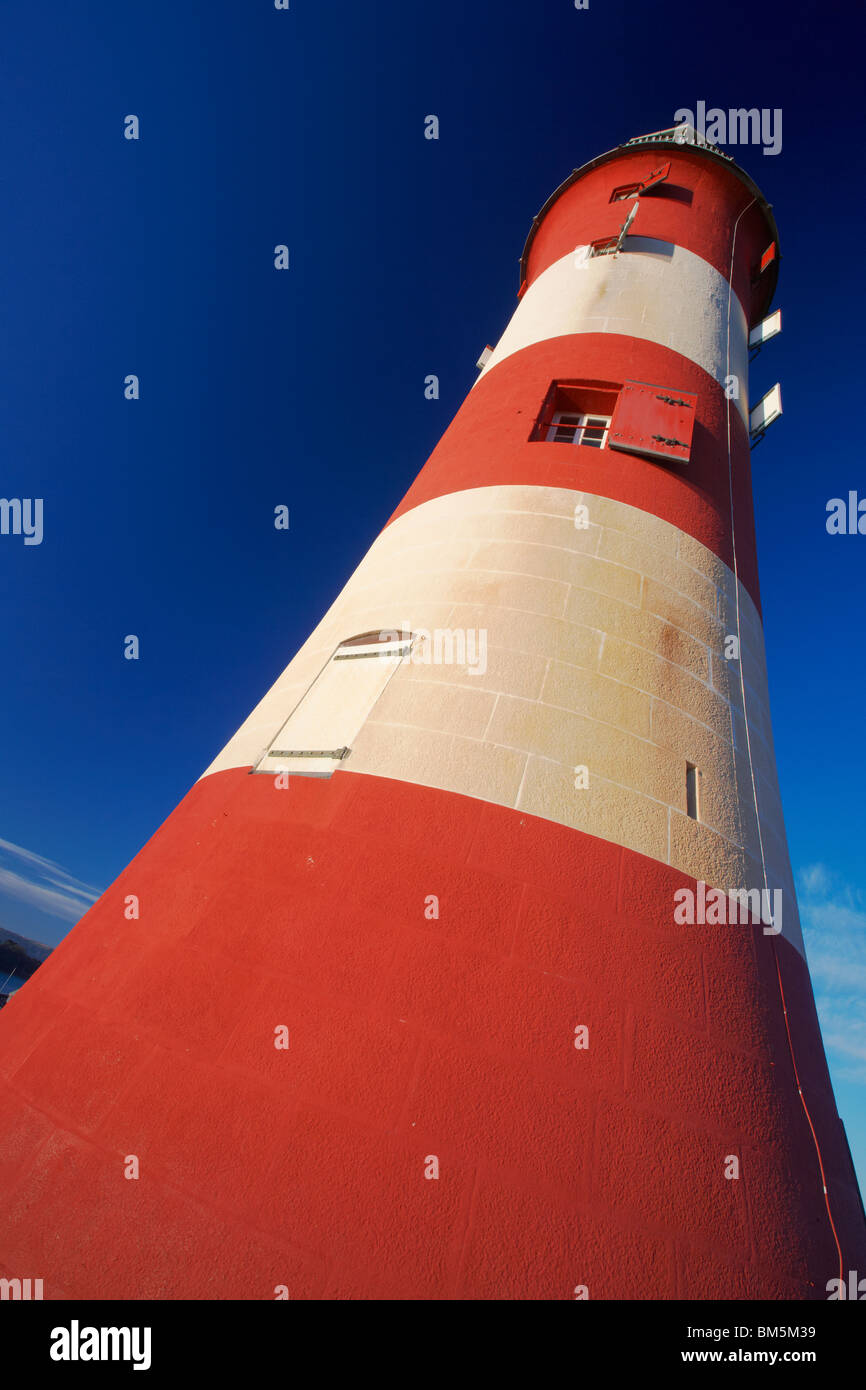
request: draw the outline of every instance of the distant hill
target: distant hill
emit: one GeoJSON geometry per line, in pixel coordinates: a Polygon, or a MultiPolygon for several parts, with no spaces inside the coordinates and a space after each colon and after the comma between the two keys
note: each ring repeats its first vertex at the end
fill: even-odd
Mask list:
{"type": "Polygon", "coordinates": [[[14,970],[17,976],[22,979],[28,979],[51,953],[52,948],[31,940],[0,926],[0,982],[10,972],[14,970]]]}

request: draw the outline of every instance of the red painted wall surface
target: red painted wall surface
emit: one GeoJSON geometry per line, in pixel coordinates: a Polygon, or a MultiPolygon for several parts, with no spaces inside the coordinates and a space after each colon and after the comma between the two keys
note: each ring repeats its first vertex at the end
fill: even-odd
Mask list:
{"type": "Polygon", "coordinates": [[[425,501],[463,489],[505,484],[553,486],[589,492],[626,503],[668,521],[705,545],[733,569],[726,415],[730,407],[733,492],[739,578],[760,607],[748,434],[738,411],[726,400],[723,388],[698,366],[672,350],[650,342],[609,333],[554,337],[506,357],[478,381],[390,520],[425,501]],[[698,396],[690,461],[686,464],[666,464],[623,452],[529,440],[553,380],[602,380],[620,384],[628,378],[694,393],[698,396]]]}
{"type": "Polygon", "coordinates": [[[683,146],[670,145],[661,150],[640,147],[622,152],[613,160],[585,173],[560,195],[547,212],[530,244],[526,283],[531,284],[545,269],[575,248],[597,238],[618,232],[633,204],[631,200],[609,202],[614,188],[642,178],[670,160],[672,168],[667,180],[642,196],[631,234],[671,242],[701,256],[732,284],[751,325],[766,312],[774,275],[764,275],[753,287],[752,276],[773,235],[758,202],[749,208],[753,195],[732,168],[683,146]],[[738,226],[732,278],[732,231],[740,212],[744,212],[738,226]]]}
{"type": "Polygon", "coordinates": [[[678,872],[591,836],[467,797],[339,771],[330,781],[294,779],[287,791],[240,769],[201,780],[134,861],[0,1016],[0,1274],[45,1279],[46,1297],[271,1299],[280,1284],[295,1298],[571,1299],[580,1284],[595,1298],[823,1298],[839,1267],[810,1130],[795,1084],[775,965],[781,969],[801,1083],[820,1142],[844,1269],[866,1269],[866,1232],[826,1070],[806,968],[793,950],[749,928],[674,926],[673,891],[691,882],[678,872]],[[740,1158],[740,1180],[723,1178],[728,1154],[740,1158]],[[274,1049],[274,1028],[289,1028],[289,1050],[274,1049]],[[140,900],[139,921],[123,916],[128,894],[140,900]],[[574,1049],[577,1025],[589,1027],[589,1049],[574,1049]],[[136,1154],[139,1179],[124,1178],[124,1159],[136,1154]],[[439,1180],[424,1178],[428,1155],[439,1158],[439,1180]],[[439,896],[439,919],[424,916],[427,896],[439,896]]]}

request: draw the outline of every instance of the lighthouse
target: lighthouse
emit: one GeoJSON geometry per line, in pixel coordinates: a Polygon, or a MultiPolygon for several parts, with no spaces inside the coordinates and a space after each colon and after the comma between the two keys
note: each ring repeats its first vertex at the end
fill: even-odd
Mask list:
{"type": "Polygon", "coordinates": [[[162,827],[0,1016],[0,1170],[4,1195],[0,1272],[6,1280],[41,1278],[46,1299],[823,1299],[866,1265],[866,1225],[826,1065],[798,918],[773,751],[750,480],[750,452],[782,410],[778,386],[750,400],[749,357],[772,352],[780,242],[770,206],[749,176],[691,127],[637,137],[575,169],[534,218],[521,261],[516,309],[450,426],[321,623],[162,827]]]}

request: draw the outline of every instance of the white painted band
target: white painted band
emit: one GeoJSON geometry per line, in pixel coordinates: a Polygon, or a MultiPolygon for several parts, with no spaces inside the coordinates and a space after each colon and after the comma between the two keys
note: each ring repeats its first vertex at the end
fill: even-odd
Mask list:
{"type": "Polygon", "coordinates": [[[208,771],[257,765],[260,771],[323,774],[337,768],[465,794],[585,831],[671,865],[719,889],[763,888],[750,763],[754,766],[770,889],[783,892],[783,934],[799,946],[800,936],[773,750],[761,619],[743,585],[739,585],[739,651],[727,652],[737,628],[737,580],[721,559],[668,521],[600,495],[530,485],[502,485],[461,491],[427,501],[398,517],[378,538],[307,642],[208,771]],[[384,662],[369,658],[328,664],[339,645],[357,634],[382,630],[415,634],[411,658],[384,662]],[[686,764],[700,768],[699,820],[689,816],[686,764]],[[265,754],[269,748],[320,754],[312,763],[265,754]],[[749,737],[745,730],[739,663],[743,664],[749,737]],[[323,761],[321,752],[348,746],[346,756],[323,761]]]}
{"type": "Polygon", "coordinates": [[[706,260],[678,245],[629,235],[620,254],[586,258],[584,247],[568,254],[546,269],[526,292],[477,380],[506,358],[526,347],[560,336],[584,333],[612,333],[643,339],[670,348],[702,368],[724,388],[728,374],[738,378],[738,396],[732,397],[745,423],[748,417],[748,324],[737,295],[732,295],[730,368],[727,364],[727,327],[728,281],[706,260]]]}

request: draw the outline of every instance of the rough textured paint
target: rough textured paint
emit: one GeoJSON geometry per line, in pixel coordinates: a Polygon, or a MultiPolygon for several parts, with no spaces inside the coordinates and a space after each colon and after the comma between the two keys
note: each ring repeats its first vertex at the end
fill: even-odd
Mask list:
{"type": "Polygon", "coordinates": [[[577,247],[619,232],[633,201],[609,202],[614,188],[642,178],[648,171],[670,161],[671,170],[667,180],[640,197],[638,211],[631,229],[633,235],[679,246],[698,255],[731,284],[750,324],[756,323],[766,311],[776,278],[769,271],[762,277],[755,274],[774,231],[764,211],[734,165],[690,147],[667,144],[662,148],[624,148],[561,189],[538,226],[533,226],[524,256],[524,273],[528,288],[553,263],[577,247]],[[738,217],[737,243],[732,272],[732,232],[738,217]]]}
{"type": "Polygon", "coordinates": [[[728,294],[727,282],[704,260],[679,246],[631,236],[619,257],[605,256],[578,261],[572,251],[543,272],[522,298],[510,322],[483,369],[479,381],[496,368],[505,357],[539,341],[580,333],[610,333],[658,343],[702,368],[723,387],[733,373],[743,385],[734,403],[744,421],[748,418],[747,386],[748,374],[747,323],[738,299],[728,294]]]}
{"type": "Polygon", "coordinates": [[[607,333],[582,333],[551,338],[507,356],[475,385],[394,514],[393,519],[430,498],[480,486],[528,484],[585,491],[628,504],[670,522],[733,567],[730,498],[733,489],[739,579],[760,607],[754,526],[748,434],[738,411],[730,407],[722,388],[691,361],[656,343],[607,333]],[[689,464],[667,465],[624,452],[530,440],[533,430],[553,380],[644,381],[688,391],[698,396],[694,436],[689,464]],[[728,472],[727,416],[731,429],[731,485],[728,472]]]}
{"type": "MultiPolygon", "coordinates": [[[[707,294],[695,351],[684,351],[683,316],[647,292],[662,319],[634,336],[581,323],[540,325],[483,374],[401,506],[324,621],[233,740],[145,848],[0,1015],[0,1274],[43,1279],[47,1298],[271,1298],[284,1285],[292,1298],[569,1299],[584,1285],[592,1298],[826,1299],[828,1281],[866,1264],[866,1224],[823,1053],[807,967],[796,941],[749,926],[676,925],[674,895],[704,875],[723,887],[735,852],[759,885],[749,788],[754,769],[768,863],[787,866],[764,669],[746,426],[718,379],[728,277],[748,324],[765,312],[775,277],[750,283],[772,225],[760,201],[742,217],[732,269],[732,230],[754,189],[716,155],[669,147],[670,177],[642,198],[635,231],[693,254],[673,257],[669,294],[707,294]],[[491,662],[482,682],[398,670],[353,743],[350,758],[329,780],[291,777],[287,788],[249,770],[340,641],[405,625],[490,627],[491,662]],[[613,385],[638,379],[697,397],[690,462],[668,466],[616,451],[529,441],[553,380],[613,385]],[[571,761],[594,763],[610,789],[581,825],[577,790],[561,779],[571,761]],[[737,611],[752,754],[747,758],[742,698],[722,643],[737,611]],[[700,824],[685,812],[685,759],[703,765],[700,824]],[[591,526],[578,533],[573,508],[587,501],[591,526]],[[137,921],[123,915],[128,894],[141,904],[137,921]],[[137,1180],[123,1176],[130,1154],[141,1164],[137,1180]]],[[[609,192],[654,170],[658,150],[622,150],[556,193],[524,253],[526,319],[543,300],[532,289],[576,245],[613,231],[625,213],[609,192]]]]}
{"type": "MultiPolygon", "coordinates": [[[[773,749],[762,625],[752,598],[718,557],[670,523],[641,509],[584,490],[507,485],[457,491],[417,504],[385,528],[303,647],[211,764],[208,772],[252,765],[276,772],[285,764],[278,759],[258,760],[263,748],[283,746],[282,726],[298,705],[314,746],[351,746],[339,767],[463,793],[573,826],[658,859],[712,884],[732,888],[763,883],[762,844],[770,887],[785,891],[784,932],[796,944],[800,934],[773,749]],[[341,713],[338,699],[323,699],[318,676],[339,643],[353,633],[399,627],[419,632],[415,661],[401,663],[359,729],[351,665],[342,667],[344,723],[326,723],[316,735],[316,719],[341,713]],[[486,634],[483,671],[439,647],[454,660],[437,661],[432,632],[486,634]],[[701,822],[686,815],[686,763],[700,767],[701,822]],[[740,627],[740,661],[724,660],[725,637],[740,627]],[[590,783],[576,795],[574,765],[587,766],[590,783]],[[740,668],[745,682],[751,768],[748,757],[740,668]],[[574,526],[576,497],[584,510],[585,528],[574,526]],[[754,805],[755,794],[761,814],[760,841],[754,805]]],[[[601,486],[610,465],[588,447],[601,486]]]]}
{"type": "Polygon", "coordinates": [[[674,927],[673,891],[692,882],[677,871],[589,835],[467,797],[339,771],[332,780],[297,779],[278,791],[271,779],[233,770],[203,778],[134,861],[0,1016],[0,1180],[5,1199],[0,1264],[11,1275],[44,1277],[46,1297],[270,1298],[285,1283],[292,1297],[570,1299],[580,1283],[596,1298],[822,1298],[838,1266],[809,1129],[795,1085],[776,975],[778,953],[803,1089],[819,1135],[845,1267],[866,1269],[866,1246],[855,1181],[832,1099],[806,968],[797,952],[749,928],[674,927]],[[124,919],[124,897],[135,892],[142,906],[139,922],[124,919]],[[739,1156],[741,1179],[724,1180],[726,1155],[739,1156]],[[138,1154],[141,1178],[124,1179],[123,1159],[138,1154]],[[274,1028],[289,1028],[289,1050],[274,1049],[274,1028]],[[439,1180],[424,1178],[428,1155],[439,1157],[439,1180]],[[574,1048],[576,1026],[589,1028],[589,1048],[574,1048]],[[438,897],[438,918],[424,915],[428,895],[438,897]]]}

